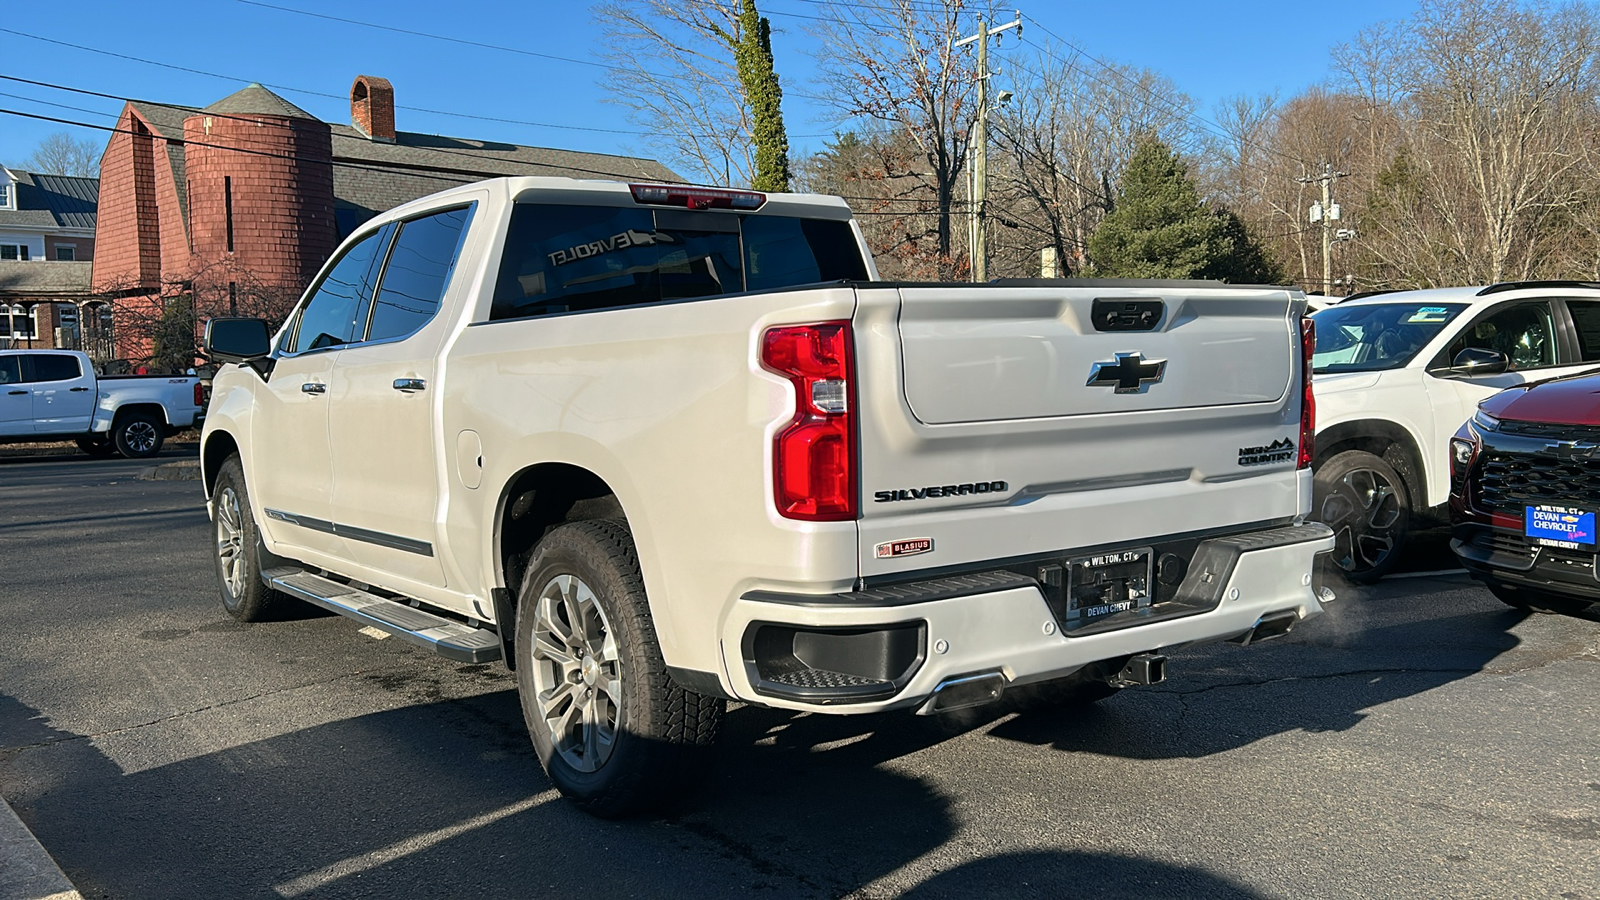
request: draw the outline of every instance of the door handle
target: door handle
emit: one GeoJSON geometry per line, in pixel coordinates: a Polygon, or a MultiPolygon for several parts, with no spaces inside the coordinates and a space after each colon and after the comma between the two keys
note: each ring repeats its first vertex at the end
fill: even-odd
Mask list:
{"type": "Polygon", "coordinates": [[[26,390],[13,390],[8,392],[9,395],[23,395],[29,392],[26,390]]]}
{"type": "Polygon", "coordinates": [[[425,380],[418,378],[401,378],[393,380],[393,388],[396,390],[410,393],[425,390],[426,384],[425,380]]]}
{"type": "Polygon", "coordinates": [[[301,389],[303,393],[312,394],[324,394],[326,391],[326,385],[321,383],[316,383],[303,383],[301,389]]]}
{"type": "Polygon", "coordinates": [[[68,389],[72,392],[84,392],[88,390],[88,387],[78,386],[68,389]]]}

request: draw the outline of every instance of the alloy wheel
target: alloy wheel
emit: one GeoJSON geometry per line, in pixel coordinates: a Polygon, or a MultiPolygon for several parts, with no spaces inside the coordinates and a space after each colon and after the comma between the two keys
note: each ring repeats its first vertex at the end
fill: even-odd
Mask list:
{"type": "Polygon", "coordinates": [[[1369,468],[1356,468],[1331,484],[1321,506],[1319,519],[1335,531],[1336,544],[1333,556],[1338,565],[1347,572],[1358,574],[1380,567],[1398,548],[1396,531],[1402,520],[1401,502],[1396,488],[1383,474],[1369,468]]]}
{"type": "Polygon", "coordinates": [[[138,421],[129,425],[124,432],[124,439],[129,448],[138,453],[146,453],[151,451],[156,445],[159,435],[154,425],[145,421],[138,421]]]}
{"type": "Polygon", "coordinates": [[[552,578],[540,591],[535,608],[534,645],[531,652],[537,709],[555,750],[566,764],[581,772],[595,772],[609,759],[615,747],[620,720],[623,686],[620,659],[614,634],[593,590],[580,577],[563,573],[552,578]]]}
{"type": "Polygon", "coordinates": [[[246,567],[243,521],[239,498],[233,486],[225,486],[218,494],[215,505],[217,555],[224,582],[230,595],[235,598],[241,597],[245,589],[246,567]]]}

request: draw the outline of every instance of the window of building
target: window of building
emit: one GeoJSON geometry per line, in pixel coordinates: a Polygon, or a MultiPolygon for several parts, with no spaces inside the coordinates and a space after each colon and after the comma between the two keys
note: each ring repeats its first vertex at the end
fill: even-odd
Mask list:
{"type": "Polygon", "coordinates": [[[11,193],[9,180],[0,178],[0,208],[10,208],[10,197],[11,193]]]}
{"type": "Polygon", "coordinates": [[[30,249],[28,245],[24,244],[0,244],[0,260],[30,260],[30,249]]]}
{"type": "MultiPolygon", "coordinates": [[[[9,315],[5,317],[4,322],[7,326],[7,332],[11,338],[18,339],[33,338],[37,333],[33,307],[25,307],[19,304],[9,307],[9,315]]],[[[6,309],[0,306],[0,311],[6,309]]]]}
{"type": "Polygon", "coordinates": [[[231,176],[225,176],[225,208],[226,230],[226,248],[228,252],[234,252],[234,228],[232,182],[231,176]]]}
{"type": "Polygon", "coordinates": [[[57,244],[55,248],[55,259],[58,261],[75,261],[75,255],[76,247],[73,245],[61,245],[57,244]]]}
{"type": "Polygon", "coordinates": [[[404,222],[390,252],[373,305],[367,340],[392,340],[412,335],[433,318],[439,308],[471,214],[471,208],[459,208],[404,222]]]}

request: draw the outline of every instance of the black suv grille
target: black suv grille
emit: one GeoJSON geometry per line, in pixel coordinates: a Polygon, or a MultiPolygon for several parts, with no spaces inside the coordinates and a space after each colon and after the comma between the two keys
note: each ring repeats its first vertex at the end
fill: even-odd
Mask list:
{"type": "Polygon", "coordinates": [[[1486,455],[1479,484],[1478,501],[1483,508],[1520,517],[1527,505],[1545,504],[1600,509],[1600,460],[1567,461],[1545,454],[1514,453],[1490,449],[1486,455]]]}

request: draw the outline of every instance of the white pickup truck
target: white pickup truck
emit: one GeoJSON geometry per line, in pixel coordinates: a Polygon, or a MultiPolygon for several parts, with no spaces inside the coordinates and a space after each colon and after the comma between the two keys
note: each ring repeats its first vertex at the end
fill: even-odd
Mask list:
{"type": "Polygon", "coordinates": [[[0,350],[0,443],[28,442],[72,439],[91,456],[107,456],[117,453],[132,460],[157,455],[166,437],[182,429],[199,426],[204,422],[204,387],[198,377],[171,375],[121,376],[97,377],[88,355],[77,351],[51,350],[0,350]]]}
{"type": "Polygon", "coordinates": [[[967,285],[881,283],[845,204],[839,198],[517,177],[488,181],[424,198],[378,217],[347,239],[275,338],[259,320],[212,319],[205,341],[219,371],[203,438],[202,463],[223,605],[240,620],[273,618],[285,603],[312,602],[468,663],[502,659],[515,671],[532,740],[554,784],[589,811],[610,817],[648,808],[689,781],[680,776],[715,735],[726,700],[821,713],[942,712],[1015,694],[1072,703],[1163,679],[1167,651],[1197,642],[1272,638],[1322,610],[1316,558],[1334,545],[1328,528],[1305,520],[1311,497],[1310,329],[1303,324],[1304,296],[1288,289],[1195,282],[1019,282],[967,285]]]}

